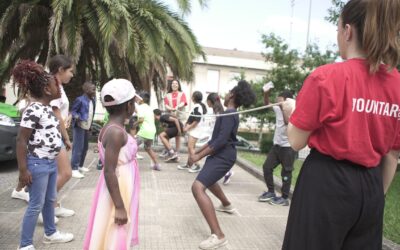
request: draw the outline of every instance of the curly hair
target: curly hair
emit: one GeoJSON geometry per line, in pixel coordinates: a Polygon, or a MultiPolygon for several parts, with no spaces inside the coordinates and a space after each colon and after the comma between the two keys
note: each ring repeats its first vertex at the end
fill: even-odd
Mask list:
{"type": "Polygon", "coordinates": [[[248,82],[244,80],[240,80],[236,86],[231,90],[232,95],[233,94],[235,106],[238,107],[242,106],[247,107],[251,105],[256,101],[256,97],[255,93],[248,82]]]}
{"type": "Polygon", "coordinates": [[[25,98],[28,94],[35,98],[42,98],[44,91],[44,87],[48,84],[50,79],[54,78],[53,76],[45,71],[42,65],[36,63],[36,62],[29,60],[20,60],[15,66],[12,71],[13,81],[14,79],[13,88],[18,87],[20,92],[20,98],[25,98]]]}

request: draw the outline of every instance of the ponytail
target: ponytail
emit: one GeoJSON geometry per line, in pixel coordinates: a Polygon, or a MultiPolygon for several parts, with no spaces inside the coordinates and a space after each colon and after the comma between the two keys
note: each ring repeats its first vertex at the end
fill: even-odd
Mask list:
{"type": "Polygon", "coordinates": [[[354,25],[357,31],[360,46],[366,54],[367,60],[369,64],[371,73],[375,73],[379,68],[380,64],[383,63],[389,66],[389,69],[392,69],[398,65],[400,58],[400,37],[399,33],[400,29],[400,0],[350,0],[344,7],[341,15],[343,26],[350,24],[354,25]]]}

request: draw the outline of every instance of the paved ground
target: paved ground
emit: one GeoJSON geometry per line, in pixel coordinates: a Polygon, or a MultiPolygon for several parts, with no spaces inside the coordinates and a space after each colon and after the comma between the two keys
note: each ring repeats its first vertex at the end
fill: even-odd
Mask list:
{"type": "MultiPolygon", "coordinates": [[[[162,164],[163,168],[160,173],[149,169],[150,162],[147,156],[142,152],[145,159],[140,161],[141,186],[139,231],[140,245],[132,249],[198,249],[198,243],[209,236],[209,229],[191,193],[190,188],[196,174],[191,174],[186,171],[176,170],[176,164],[162,164]]],[[[234,167],[235,174],[230,184],[222,187],[234,206],[238,208],[238,213],[234,215],[218,213],[220,224],[229,241],[228,245],[222,249],[280,249],[282,242],[288,211],[288,207],[279,207],[257,202],[257,197],[265,188],[263,183],[237,166],[234,167]]],[[[91,149],[87,156],[86,164],[91,170],[83,180],[72,179],[60,194],[63,206],[76,210],[76,215],[69,218],[61,218],[58,226],[58,230],[71,232],[75,235],[75,239],[72,243],[45,246],[42,242],[43,226],[38,226],[35,233],[34,242],[37,249],[81,249],[93,192],[100,172],[96,170],[97,156],[91,149]]],[[[0,170],[0,230],[0,249],[10,249],[15,250],[18,246],[21,222],[26,206],[25,202],[10,198],[11,191],[16,182],[17,174],[16,168],[10,166],[0,170]]],[[[214,204],[219,205],[214,198],[214,204]]],[[[181,158],[187,158],[184,154],[181,158]]]]}

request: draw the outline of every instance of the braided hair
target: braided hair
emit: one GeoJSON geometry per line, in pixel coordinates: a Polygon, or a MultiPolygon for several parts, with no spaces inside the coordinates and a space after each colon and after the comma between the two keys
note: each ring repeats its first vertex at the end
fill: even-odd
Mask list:
{"type": "Polygon", "coordinates": [[[34,98],[41,98],[43,95],[45,86],[49,83],[49,80],[54,77],[48,73],[44,70],[43,66],[33,61],[29,60],[20,60],[15,66],[12,71],[12,75],[14,81],[13,86],[15,90],[16,85],[19,89],[21,99],[24,98],[28,95],[34,98]]]}

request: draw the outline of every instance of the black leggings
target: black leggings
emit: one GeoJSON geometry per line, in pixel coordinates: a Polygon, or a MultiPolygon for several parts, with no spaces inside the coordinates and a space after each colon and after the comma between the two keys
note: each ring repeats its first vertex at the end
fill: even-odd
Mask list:
{"type": "Polygon", "coordinates": [[[337,250],[341,249],[354,250],[375,250],[382,249],[382,237],[384,201],[381,167],[368,168],[343,160],[336,160],[313,149],[303,164],[294,192],[291,205],[282,249],[311,250],[337,250]]]}
{"type": "Polygon", "coordinates": [[[270,192],[274,192],[274,182],[273,171],[280,163],[282,166],[281,174],[282,178],[282,186],[281,190],[283,198],[288,198],[291,186],[292,174],[294,161],[296,156],[296,152],[290,147],[281,147],[277,145],[274,145],[269,152],[266,160],[263,165],[263,171],[265,182],[270,192]]]}

